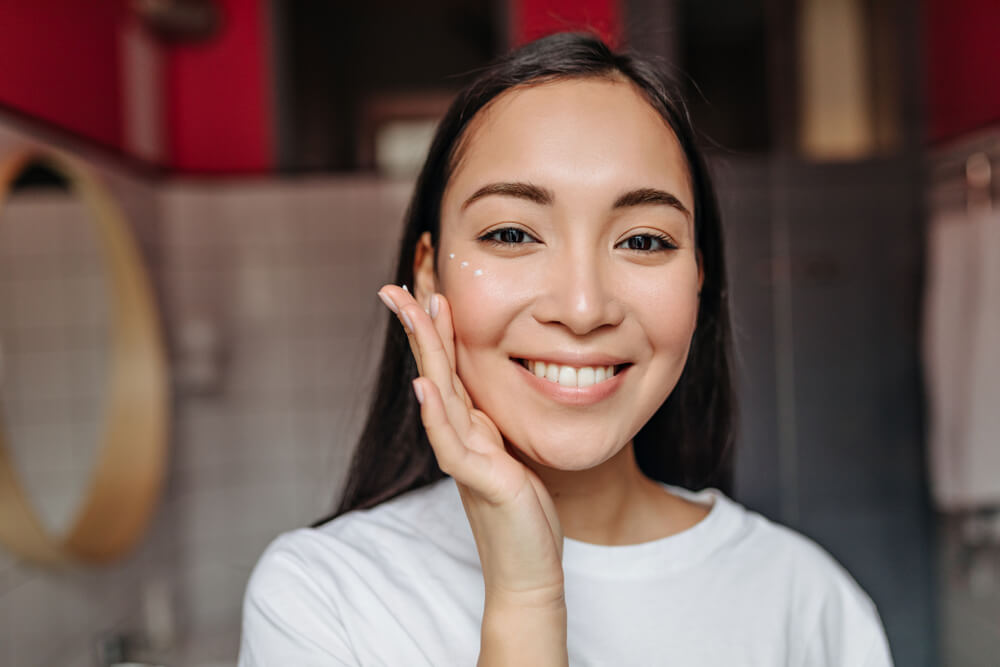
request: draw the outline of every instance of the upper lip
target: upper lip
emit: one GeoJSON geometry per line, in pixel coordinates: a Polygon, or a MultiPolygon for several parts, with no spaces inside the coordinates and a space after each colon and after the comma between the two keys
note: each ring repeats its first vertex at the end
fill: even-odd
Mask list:
{"type": "Polygon", "coordinates": [[[528,353],[511,356],[515,359],[530,361],[541,361],[547,364],[552,363],[567,366],[578,367],[587,367],[616,366],[631,363],[628,359],[612,355],[599,353],[578,353],[559,351],[560,352],[528,353]]]}

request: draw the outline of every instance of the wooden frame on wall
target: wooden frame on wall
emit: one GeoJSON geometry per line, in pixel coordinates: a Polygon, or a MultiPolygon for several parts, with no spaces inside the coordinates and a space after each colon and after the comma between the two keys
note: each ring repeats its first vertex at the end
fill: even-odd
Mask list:
{"type": "Polygon", "coordinates": [[[123,213],[106,188],[79,161],[52,149],[28,148],[0,161],[0,213],[17,177],[30,165],[43,164],[65,178],[72,192],[92,214],[107,271],[111,303],[110,348],[102,442],[93,466],[89,487],[65,536],[50,535],[34,508],[18,476],[7,448],[2,420],[0,424],[0,542],[20,558],[50,565],[108,563],[126,554],[143,535],[158,500],[165,476],[168,443],[169,393],[167,359],[152,287],[139,249],[123,213]]]}

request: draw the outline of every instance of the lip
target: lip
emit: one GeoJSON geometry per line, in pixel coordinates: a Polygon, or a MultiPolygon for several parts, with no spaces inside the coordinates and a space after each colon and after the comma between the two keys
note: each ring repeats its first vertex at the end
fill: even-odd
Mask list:
{"type": "MultiPolygon", "coordinates": [[[[534,375],[516,359],[509,360],[521,374],[527,384],[546,397],[556,402],[568,405],[581,406],[593,405],[608,398],[621,386],[624,377],[631,367],[631,363],[627,365],[610,378],[598,383],[585,387],[567,387],[534,375]]],[[[609,362],[605,364],[598,363],[593,365],[613,365],[609,362]]]]}
{"type": "Polygon", "coordinates": [[[510,357],[514,359],[522,359],[534,361],[541,361],[547,364],[552,363],[560,365],[572,366],[577,368],[589,366],[593,367],[614,365],[618,366],[629,364],[630,360],[603,354],[587,354],[581,353],[577,354],[562,352],[554,352],[535,355],[524,354],[510,357]]]}

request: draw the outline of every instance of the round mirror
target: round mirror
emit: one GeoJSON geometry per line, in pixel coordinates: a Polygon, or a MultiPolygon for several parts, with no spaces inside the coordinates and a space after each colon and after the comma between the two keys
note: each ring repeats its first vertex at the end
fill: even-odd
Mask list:
{"type": "Polygon", "coordinates": [[[78,163],[56,152],[25,151],[0,163],[0,541],[19,556],[46,563],[107,562],[124,554],[139,539],[152,512],[162,484],[166,452],[167,392],[165,357],[150,286],[137,247],[121,213],[105,189],[78,163]]]}

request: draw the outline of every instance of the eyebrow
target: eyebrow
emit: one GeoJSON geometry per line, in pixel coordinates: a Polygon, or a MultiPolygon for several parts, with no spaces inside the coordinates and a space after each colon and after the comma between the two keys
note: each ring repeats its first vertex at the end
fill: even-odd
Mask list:
{"type": "MultiPolygon", "coordinates": [[[[540,205],[551,205],[555,199],[551,190],[527,182],[497,182],[485,185],[477,190],[462,203],[461,210],[465,209],[477,200],[490,195],[498,195],[527,200],[540,205]]],[[[650,205],[665,205],[676,209],[690,217],[690,212],[676,196],[666,191],[654,188],[639,188],[625,193],[618,197],[612,206],[613,209],[650,205]]]]}
{"type": "Polygon", "coordinates": [[[469,197],[462,205],[462,211],[477,200],[490,195],[499,195],[523,199],[542,205],[548,205],[553,202],[554,196],[551,190],[530,183],[518,182],[499,182],[488,184],[480,188],[469,197]]]}
{"type": "Polygon", "coordinates": [[[616,200],[612,207],[613,209],[617,209],[636,206],[651,205],[664,205],[675,208],[690,217],[691,213],[676,196],[666,191],[654,188],[641,188],[624,193],[616,200]]]}

